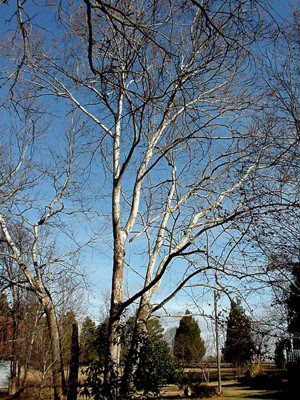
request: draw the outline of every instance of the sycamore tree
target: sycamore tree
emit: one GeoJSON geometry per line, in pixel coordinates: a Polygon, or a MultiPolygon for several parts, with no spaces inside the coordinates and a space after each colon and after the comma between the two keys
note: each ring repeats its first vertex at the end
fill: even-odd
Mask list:
{"type": "MultiPolygon", "coordinates": [[[[290,206],[290,201],[277,196],[275,189],[279,183],[275,179],[272,191],[257,191],[267,177],[272,182],[274,166],[291,148],[292,142],[277,146],[273,139],[284,134],[271,122],[267,127],[253,118],[264,106],[258,71],[253,61],[254,49],[272,33],[272,20],[265,1],[231,0],[223,3],[217,0],[160,2],[150,1],[87,1],[59,2],[59,7],[52,6],[54,31],[32,24],[30,16],[38,6],[32,2],[26,13],[25,4],[18,7],[21,34],[20,47],[6,45],[1,48],[2,60],[13,69],[4,82],[12,85],[15,94],[16,83],[26,83],[39,99],[47,99],[47,112],[51,114],[51,123],[59,129],[57,121],[71,115],[80,124],[70,132],[80,132],[80,148],[85,158],[74,167],[72,150],[65,155],[59,175],[47,172],[54,182],[54,194],[38,218],[31,222],[33,251],[36,247],[38,233],[47,225],[52,228],[51,220],[60,221],[66,204],[63,199],[74,171],[87,170],[88,192],[92,200],[87,208],[96,210],[93,224],[109,226],[112,276],[104,375],[105,399],[126,399],[134,384],[142,348],[138,340],[140,333],[147,329],[147,320],[164,306],[186,285],[212,269],[226,275],[234,273],[237,278],[249,271],[226,270],[226,264],[214,264],[213,252],[222,247],[229,237],[235,241],[244,233],[254,216],[290,206]],[[125,366],[121,368],[122,345],[120,332],[128,307],[137,306],[135,325],[125,366]],[[128,293],[124,293],[126,276],[130,276],[128,293]]],[[[25,265],[3,220],[2,229],[15,260],[25,265]]],[[[41,264],[35,262],[36,253],[32,251],[33,267],[39,280],[41,264]]],[[[19,92],[19,103],[31,96],[32,91],[19,92]]],[[[74,136],[67,135],[72,144],[68,148],[73,150],[74,136]]],[[[76,184],[78,196],[83,188],[76,184]]],[[[8,206],[5,214],[12,215],[8,206]]]]}

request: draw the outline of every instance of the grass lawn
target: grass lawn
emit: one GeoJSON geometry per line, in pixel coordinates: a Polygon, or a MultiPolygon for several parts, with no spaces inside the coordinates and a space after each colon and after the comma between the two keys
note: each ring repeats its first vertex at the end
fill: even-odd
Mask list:
{"type": "MultiPolygon", "coordinates": [[[[270,387],[253,387],[238,383],[232,379],[222,383],[222,395],[210,398],[212,400],[239,400],[243,399],[254,400],[296,400],[297,397],[290,397],[287,392],[286,383],[283,383],[281,387],[274,388],[270,387]]],[[[163,398],[170,400],[182,400],[186,398],[183,395],[182,390],[180,391],[176,385],[170,385],[165,388],[163,398]]],[[[215,382],[210,384],[215,385],[215,382]]]]}
{"type": "MultiPolygon", "coordinates": [[[[299,397],[288,395],[286,388],[287,384],[286,380],[278,380],[262,382],[261,381],[260,386],[250,386],[246,384],[238,383],[233,378],[233,370],[229,368],[224,368],[222,371],[223,378],[222,389],[222,395],[220,396],[210,398],[210,400],[239,400],[243,399],[254,400],[295,400],[299,397]]],[[[168,400],[182,400],[186,399],[183,394],[183,390],[179,390],[178,385],[168,385],[163,390],[163,399],[168,400]]],[[[25,400],[34,400],[38,397],[33,396],[34,390],[30,388],[19,398],[25,400]]],[[[42,392],[41,400],[49,400],[51,397],[50,390],[45,388],[42,392]]],[[[273,368],[270,368],[266,371],[268,376],[276,378],[279,371],[273,368]]],[[[216,386],[216,371],[212,370],[210,378],[211,376],[212,381],[210,385],[216,386]]],[[[8,400],[9,396],[0,393],[0,400],[8,400]]],[[[30,374],[30,379],[33,383],[37,381],[37,377],[33,374],[30,374]]],[[[83,400],[80,396],[77,400],[83,400]]],[[[193,371],[184,371],[188,373],[193,371]]]]}
{"type": "Polygon", "coordinates": [[[248,386],[239,385],[235,383],[227,383],[223,385],[223,391],[224,395],[214,399],[224,400],[226,399],[237,400],[241,399],[256,400],[262,399],[267,400],[288,400],[286,391],[283,389],[271,390],[273,389],[260,389],[252,388],[248,386]]]}

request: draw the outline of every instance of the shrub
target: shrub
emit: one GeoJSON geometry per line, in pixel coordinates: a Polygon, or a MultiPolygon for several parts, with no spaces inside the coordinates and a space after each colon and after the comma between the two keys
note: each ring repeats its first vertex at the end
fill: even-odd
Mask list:
{"type": "MultiPolygon", "coordinates": [[[[159,399],[161,388],[168,383],[172,383],[179,382],[181,371],[177,369],[177,364],[168,343],[164,339],[162,334],[163,330],[158,320],[152,320],[147,324],[148,332],[142,331],[137,338],[137,347],[140,347],[139,360],[135,373],[133,396],[136,396],[135,390],[141,392],[141,398],[146,399],[159,399]]],[[[106,394],[107,388],[103,381],[104,359],[102,355],[98,360],[92,362],[86,370],[86,378],[83,386],[82,395],[88,398],[92,398],[95,400],[102,400],[107,399],[106,394]]],[[[121,362],[123,368],[125,367],[132,338],[135,319],[131,317],[122,328],[121,334],[122,344],[123,345],[121,362]]],[[[116,386],[120,385],[120,380],[118,376],[116,379],[116,386]]],[[[102,331],[105,335],[106,327],[103,323],[102,331]]],[[[102,337],[104,351],[106,343],[102,337]]]]}
{"type": "Polygon", "coordinates": [[[265,371],[265,370],[264,366],[260,363],[255,363],[257,364],[253,364],[252,367],[253,375],[256,376],[260,376],[264,375],[265,371]]]}
{"type": "Polygon", "coordinates": [[[140,360],[136,374],[135,385],[138,390],[143,390],[147,397],[156,396],[155,398],[159,398],[161,387],[170,382],[178,381],[179,377],[177,377],[179,373],[177,369],[177,365],[172,355],[171,349],[161,336],[152,334],[150,337],[144,338],[140,356],[140,360]]]}
{"type": "Polygon", "coordinates": [[[206,384],[200,384],[196,385],[192,385],[191,388],[191,397],[203,398],[207,398],[216,396],[218,395],[217,388],[214,386],[210,386],[206,384]]]}
{"type": "Polygon", "coordinates": [[[202,383],[203,381],[203,374],[202,372],[192,371],[193,372],[188,372],[182,373],[180,381],[177,383],[180,383],[182,385],[190,385],[194,383],[202,383]]]}

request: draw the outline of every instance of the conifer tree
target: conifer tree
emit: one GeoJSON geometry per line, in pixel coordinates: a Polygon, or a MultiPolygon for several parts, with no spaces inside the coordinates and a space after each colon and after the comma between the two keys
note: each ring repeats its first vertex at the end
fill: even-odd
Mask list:
{"type": "Polygon", "coordinates": [[[173,351],[175,357],[181,365],[188,366],[197,366],[202,359],[204,355],[206,350],[204,341],[201,337],[201,332],[198,324],[196,320],[191,316],[189,311],[187,310],[185,315],[180,321],[179,326],[176,331],[175,335],[173,351]]]}
{"type": "Polygon", "coordinates": [[[251,361],[254,351],[255,347],[252,335],[252,331],[251,322],[250,318],[246,315],[244,310],[241,304],[240,300],[231,302],[231,308],[230,313],[227,320],[227,331],[225,345],[223,350],[224,360],[237,366],[243,365],[251,361]]]}
{"type": "Polygon", "coordinates": [[[80,337],[80,363],[83,365],[87,365],[93,361],[97,358],[97,350],[96,346],[97,336],[97,327],[94,321],[90,317],[86,317],[83,322],[80,337]]]}
{"type": "Polygon", "coordinates": [[[140,338],[141,342],[141,348],[138,366],[135,376],[135,385],[136,389],[144,391],[145,395],[151,393],[157,397],[154,398],[160,398],[160,391],[163,386],[175,380],[177,375],[176,366],[176,362],[172,354],[172,351],[168,344],[164,339],[163,334],[164,330],[158,319],[150,319],[147,324],[147,334],[140,338]]]}
{"type": "Polygon", "coordinates": [[[71,352],[72,330],[73,324],[77,322],[75,313],[72,309],[63,314],[61,317],[59,321],[60,331],[61,340],[63,365],[66,366],[69,364],[71,352]]]}

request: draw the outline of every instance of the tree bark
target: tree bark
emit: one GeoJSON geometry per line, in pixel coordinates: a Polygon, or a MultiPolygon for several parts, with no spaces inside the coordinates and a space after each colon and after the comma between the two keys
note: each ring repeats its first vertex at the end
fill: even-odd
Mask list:
{"type": "Polygon", "coordinates": [[[18,335],[19,331],[18,326],[18,321],[17,317],[18,315],[17,310],[17,306],[15,297],[13,292],[13,307],[12,314],[13,328],[12,349],[11,372],[10,381],[9,394],[12,395],[16,395],[16,394],[20,388],[20,382],[18,374],[19,357],[18,344],[17,346],[18,340],[18,335]]]}
{"type": "Polygon", "coordinates": [[[105,364],[105,384],[108,397],[113,399],[117,398],[119,390],[118,383],[121,372],[120,363],[121,348],[120,345],[120,335],[119,328],[120,330],[121,317],[119,314],[119,309],[123,299],[123,285],[124,263],[125,254],[123,233],[121,230],[117,229],[115,233],[114,250],[114,262],[112,284],[111,304],[108,331],[108,335],[107,352],[105,364]]]}
{"type": "Polygon", "coordinates": [[[215,323],[215,337],[216,343],[215,341],[216,349],[217,361],[218,381],[218,394],[220,395],[222,391],[221,374],[221,359],[219,341],[219,331],[218,304],[218,294],[216,290],[214,292],[214,303],[215,323]]]}
{"type": "Polygon", "coordinates": [[[121,351],[120,344],[120,334],[119,329],[121,320],[120,309],[123,299],[123,290],[124,268],[126,233],[122,230],[121,221],[120,203],[121,193],[121,186],[122,178],[120,166],[121,162],[120,153],[121,120],[123,107],[123,95],[120,89],[118,103],[118,110],[115,122],[115,131],[113,137],[113,180],[112,203],[112,220],[114,243],[114,248],[113,271],[110,315],[109,319],[107,351],[105,362],[104,380],[106,393],[109,398],[114,399],[118,397],[119,391],[120,363],[120,355],[121,351]]]}

